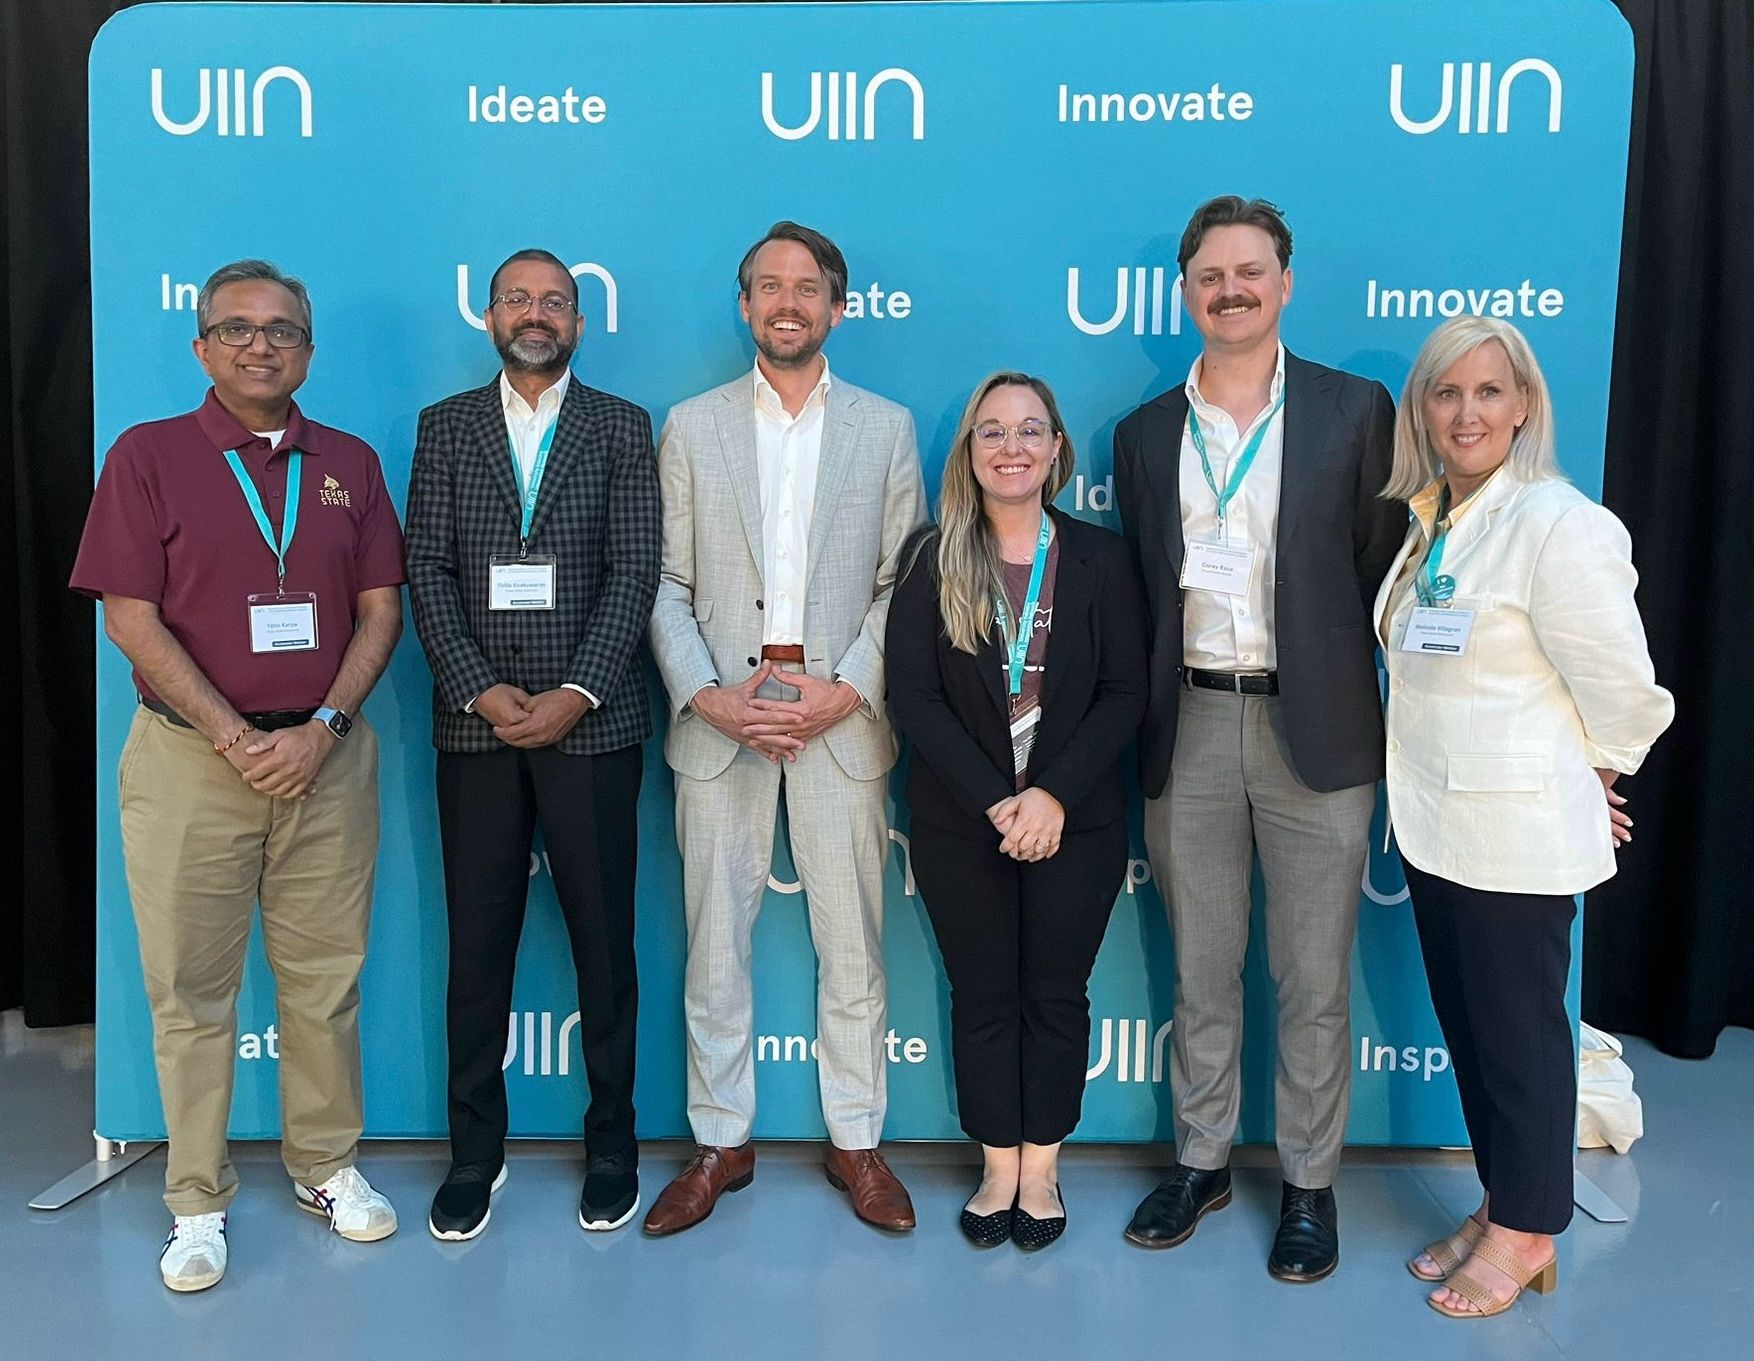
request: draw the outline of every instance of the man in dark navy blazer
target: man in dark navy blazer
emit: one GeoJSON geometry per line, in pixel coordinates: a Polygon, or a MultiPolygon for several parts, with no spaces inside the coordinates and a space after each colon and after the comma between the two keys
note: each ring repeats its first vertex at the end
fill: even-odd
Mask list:
{"type": "Polygon", "coordinates": [[[657,587],[662,542],[650,419],[643,409],[572,378],[569,365],[581,332],[576,281],[557,257],[538,249],[511,256],[494,275],[484,319],[505,367],[491,383],[430,406],[420,417],[408,505],[409,580],[416,626],[434,676],[433,727],[450,941],[447,1023],[452,1166],[433,1203],[429,1228],[439,1239],[471,1239],[487,1225],[492,1191],[502,1184],[508,1116],[502,1061],[535,824],[540,821],[578,980],[579,1032],[591,1097],[585,1116],[586,1172],[578,1220],[585,1230],[615,1229],[639,1206],[633,1096],[637,994],[633,938],[637,804],[650,717],[639,654],[657,587]]]}
{"type": "Polygon", "coordinates": [[[1292,295],[1291,234],[1273,204],[1226,195],[1199,207],[1178,252],[1187,309],[1205,344],[1185,384],[1141,405],[1118,425],[1115,438],[1116,494],[1124,529],[1144,581],[1152,632],[1148,710],[1140,737],[1147,843],[1174,933],[1177,974],[1171,1072],[1176,1108],[1177,1166],[1140,1206],[1126,1236],[1143,1247],[1174,1247],[1230,1198],[1229,1153],[1237,1123],[1251,873],[1258,853],[1267,889],[1268,958],[1278,997],[1277,1139],[1284,1179],[1280,1224],[1268,1268],[1282,1280],[1317,1281],[1338,1265],[1337,1218],[1332,1188],[1345,1131],[1350,1089],[1349,965],[1376,783],[1384,771],[1384,738],[1369,606],[1405,532],[1406,508],[1378,497],[1389,476],[1395,408],[1381,384],[1296,358],[1279,341],[1279,314],[1292,295]]]}

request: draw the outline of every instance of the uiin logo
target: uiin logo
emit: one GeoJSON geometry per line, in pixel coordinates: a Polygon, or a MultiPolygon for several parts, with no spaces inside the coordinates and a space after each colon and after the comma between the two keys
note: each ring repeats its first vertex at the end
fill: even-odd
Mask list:
{"type": "Polygon", "coordinates": [[[1454,112],[1456,130],[1462,134],[1506,133],[1510,128],[1512,88],[1518,77],[1531,72],[1544,78],[1547,84],[1547,132],[1560,132],[1562,115],[1563,81],[1554,66],[1539,58],[1524,58],[1509,65],[1496,81],[1496,126],[1488,122],[1492,112],[1493,68],[1490,62],[1443,63],[1440,97],[1436,114],[1422,120],[1408,117],[1403,103],[1404,67],[1400,62],[1391,65],[1389,83],[1389,110],[1397,126],[1412,135],[1425,135],[1444,129],[1454,112]]]}
{"type": "Polygon", "coordinates": [[[810,112],[807,120],[796,126],[781,124],[774,111],[774,72],[764,71],[761,77],[761,110],[764,124],[774,136],[790,141],[802,140],[816,131],[826,120],[826,138],[831,141],[853,141],[862,140],[877,139],[877,94],[886,84],[899,83],[906,87],[911,97],[911,140],[919,141],[925,138],[925,95],[921,82],[914,74],[896,66],[879,71],[864,85],[862,105],[860,98],[860,75],[856,72],[826,72],[826,102],[824,98],[825,72],[810,73],[810,112]]]}
{"type": "Polygon", "coordinates": [[[175,136],[191,136],[203,130],[212,122],[218,136],[264,136],[267,124],[266,106],[269,87],[282,80],[297,90],[300,137],[313,137],[313,99],[310,85],[303,74],[290,66],[278,65],[265,70],[251,82],[244,68],[201,68],[198,73],[198,109],[194,117],[183,122],[170,117],[165,108],[165,71],[159,67],[151,68],[151,108],[154,119],[163,130],[175,136]]]}

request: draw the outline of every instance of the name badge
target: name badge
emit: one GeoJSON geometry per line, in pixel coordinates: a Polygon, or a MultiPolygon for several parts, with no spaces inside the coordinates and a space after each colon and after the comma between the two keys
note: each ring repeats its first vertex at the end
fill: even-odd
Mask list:
{"type": "Polygon", "coordinates": [[[1441,656],[1460,656],[1465,652],[1475,617],[1475,610],[1468,609],[1416,606],[1409,617],[1401,647],[1401,651],[1441,656]]]}
{"type": "Polygon", "coordinates": [[[556,602],[556,573],[557,559],[552,555],[533,554],[524,557],[498,556],[490,558],[488,608],[493,611],[514,610],[553,610],[556,602]]]}
{"type": "Polygon", "coordinates": [[[1241,596],[1247,594],[1255,554],[1253,547],[1210,542],[1195,541],[1187,543],[1180,583],[1184,589],[1206,590],[1229,596],[1241,596]]]}
{"type": "Polygon", "coordinates": [[[247,598],[252,653],[268,653],[310,650],[319,648],[315,593],[271,593],[251,595],[247,598]]]}

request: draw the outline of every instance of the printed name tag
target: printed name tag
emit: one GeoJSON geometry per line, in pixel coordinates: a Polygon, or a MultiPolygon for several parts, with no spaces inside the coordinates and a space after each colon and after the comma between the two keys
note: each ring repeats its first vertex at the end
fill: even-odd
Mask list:
{"type": "Polygon", "coordinates": [[[551,610],[555,608],[556,590],[556,559],[551,555],[531,555],[522,558],[498,557],[490,558],[489,610],[551,610]]]}
{"type": "Polygon", "coordinates": [[[267,653],[318,649],[318,641],[315,593],[252,595],[248,597],[248,608],[252,653],[267,653]]]}
{"type": "Polygon", "coordinates": [[[1187,544],[1180,584],[1185,589],[1207,590],[1230,596],[1241,596],[1247,594],[1254,558],[1254,549],[1250,546],[1242,546],[1196,541],[1187,544]]]}
{"type": "Polygon", "coordinates": [[[1471,609],[1420,607],[1413,608],[1401,646],[1401,651],[1444,656],[1459,656],[1465,652],[1476,612],[1471,609]]]}

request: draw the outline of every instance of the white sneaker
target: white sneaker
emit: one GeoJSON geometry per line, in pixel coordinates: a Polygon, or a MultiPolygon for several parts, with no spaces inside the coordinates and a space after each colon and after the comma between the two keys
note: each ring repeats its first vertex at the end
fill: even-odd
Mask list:
{"type": "Polygon", "coordinates": [[[227,1262],[226,1215],[223,1211],[190,1216],[175,1216],[173,1226],[162,1250],[159,1264],[164,1284],[173,1291],[188,1292],[204,1290],[218,1283],[225,1273],[227,1262]]]}
{"type": "Polygon", "coordinates": [[[299,1206],[312,1213],[326,1216],[333,1230],[351,1241],[364,1242],[378,1241],[395,1233],[398,1226],[395,1211],[386,1198],[374,1189],[353,1165],[338,1170],[323,1187],[309,1188],[295,1182],[295,1191],[299,1206]]]}

